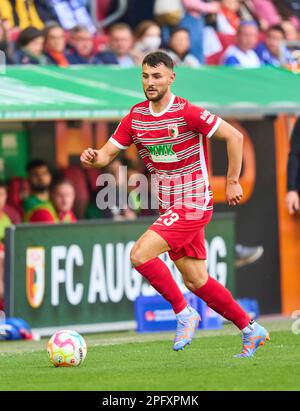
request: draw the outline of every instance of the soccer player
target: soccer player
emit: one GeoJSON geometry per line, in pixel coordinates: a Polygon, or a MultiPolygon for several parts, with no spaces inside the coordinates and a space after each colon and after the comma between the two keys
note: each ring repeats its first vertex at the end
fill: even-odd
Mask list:
{"type": "Polygon", "coordinates": [[[172,94],[170,88],[175,79],[172,59],[165,53],[159,51],[146,55],[142,64],[142,84],[147,100],[132,107],[129,114],[125,116],[107,143],[99,151],[88,147],[80,156],[83,167],[103,167],[110,163],[120,152],[134,143],[149,171],[157,176],[157,180],[161,215],[138,240],[131,251],[131,261],[136,270],[147,279],[150,283],[172,306],[177,318],[177,328],[173,347],[175,351],[181,350],[190,343],[200,320],[198,312],[188,305],[165,263],[157,256],[167,251],[179,270],[188,289],[206,302],[208,306],[233,323],[243,332],[243,350],[239,357],[250,357],[269,337],[267,331],[257,323],[252,320],[233,298],[230,292],[208,274],[205,262],[206,258],[204,234],[204,229],[212,217],[213,203],[212,193],[209,185],[207,167],[207,139],[213,136],[226,141],[227,146],[228,166],[226,192],[229,205],[237,205],[240,201],[243,193],[239,182],[242,160],[242,134],[225,121],[200,107],[194,106],[184,99],[172,94]]]}

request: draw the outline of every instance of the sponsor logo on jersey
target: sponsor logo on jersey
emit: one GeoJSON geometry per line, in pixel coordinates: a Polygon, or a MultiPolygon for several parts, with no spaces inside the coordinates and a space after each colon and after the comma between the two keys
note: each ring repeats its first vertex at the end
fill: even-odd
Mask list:
{"type": "Polygon", "coordinates": [[[208,123],[206,124],[210,124],[208,125],[212,124],[213,120],[214,122],[215,115],[211,114],[208,118],[206,122],[208,123]]]}
{"type": "Polygon", "coordinates": [[[204,121],[206,121],[208,116],[210,116],[210,112],[206,110],[205,110],[200,114],[200,118],[204,121]]]}
{"type": "Polygon", "coordinates": [[[151,158],[153,162],[174,162],[178,160],[176,153],[173,150],[173,145],[171,144],[163,144],[161,145],[152,145],[146,146],[149,151],[151,155],[151,158]]]}
{"type": "Polygon", "coordinates": [[[168,135],[173,138],[174,138],[178,137],[179,133],[177,124],[169,124],[168,127],[168,135]]]}

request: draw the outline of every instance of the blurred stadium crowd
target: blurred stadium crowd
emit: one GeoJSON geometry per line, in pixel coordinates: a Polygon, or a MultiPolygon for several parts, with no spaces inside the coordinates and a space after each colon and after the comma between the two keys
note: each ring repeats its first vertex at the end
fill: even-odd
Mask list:
{"type": "Polygon", "coordinates": [[[116,64],[126,67],[140,64],[145,54],[159,48],[167,50],[173,58],[176,65],[197,66],[202,64],[217,65],[234,65],[244,67],[258,67],[265,64],[277,66],[282,65],[289,66],[299,61],[300,0],[147,0],[143,1],[137,0],[0,0],[0,50],[5,51],[7,64],[50,64],[64,67],[75,64],[116,64]],[[117,12],[120,4],[124,6],[121,15],[117,12]],[[117,14],[117,19],[111,18],[117,14]]]}

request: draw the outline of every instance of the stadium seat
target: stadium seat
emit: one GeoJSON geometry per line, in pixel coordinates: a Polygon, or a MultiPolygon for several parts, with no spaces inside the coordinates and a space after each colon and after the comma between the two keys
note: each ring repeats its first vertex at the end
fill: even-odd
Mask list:
{"type": "Polygon", "coordinates": [[[209,65],[217,65],[221,64],[222,57],[225,50],[231,45],[237,44],[236,43],[236,35],[230,35],[219,33],[217,33],[219,39],[222,45],[223,49],[223,50],[210,56],[206,58],[206,64],[209,65]]]}
{"type": "Polygon", "coordinates": [[[30,191],[28,181],[25,179],[21,177],[15,177],[11,178],[8,184],[8,192],[7,203],[17,210],[18,213],[22,216],[23,213],[22,202],[23,199],[28,196],[30,191]]]}
{"type": "Polygon", "coordinates": [[[22,218],[20,213],[16,208],[9,204],[6,204],[3,210],[9,217],[13,224],[18,224],[22,222],[22,218]]]}
{"type": "Polygon", "coordinates": [[[86,181],[88,185],[90,192],[94,192],[97,191],[97,187],[96,182],[98,177],[101,173],[99,169],[91,168],[87,169],[83,169],[83,171],[85,174],[86,181]]]}
{"type": "Polygon", "coordinates": [[[224,50],[222,50],[222,51],[212,55],[208,57],[207,56],[205,61],[207,65],[219,65],[221,60],[221,58],[224,52],[224,50]]]}
{"type": "Polygon", "coordinates": [[[224,50],[231,45],[237,44],[236,43],[236,35],[230,35],[221,33],[217,33],[217,34],[222,45],[224,50]]]}
{"type": "Polygon", "coordinates": [[[104,34],[102,35],[99,34],[95,36],[93,40],[94,42],[94,47],[93,45],[94,53],[95,53],[103,51],[103,50],[108,43],[109,39],[109,37],[108,36],[104,34]]]}
{"type": "Polygon", "coordinates": [[[15,28],[11,30],[8,33],[8,37],[9,41],[16,42],[18,38],[20,33],[20,29],[19,28],[15,28]]]}
{"type": "Polygon", "coordinates": [[[96,2],[96,17],[98,21],[100,21],[106,18],[108,14],[110,6],[111,6],[112,0],[91,0],[96,2]]]}

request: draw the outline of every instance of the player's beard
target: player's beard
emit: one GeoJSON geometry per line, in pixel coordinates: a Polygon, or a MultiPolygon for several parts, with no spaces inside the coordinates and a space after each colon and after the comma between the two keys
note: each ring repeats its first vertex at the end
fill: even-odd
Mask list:
{"type": "Polygon", "coordinates": [[[158,94],[156,96],[150,97],[147,95],[147,91],[149,90],[144,90],[145,95],[148,100],[153,102],[157,102],[161,100],[167,92],[168,90],[167,88],[161,91],[162,92],[157,92],[158,94]]]}

